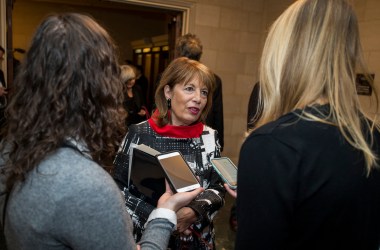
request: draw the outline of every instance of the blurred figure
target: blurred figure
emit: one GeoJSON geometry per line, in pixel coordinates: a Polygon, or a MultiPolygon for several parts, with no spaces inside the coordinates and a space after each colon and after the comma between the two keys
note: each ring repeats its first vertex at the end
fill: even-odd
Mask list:
{"type": "Polygon", "coordinates": [[[126,120],[126,125],[129,126],[132,124],[136,124],[145,120],[146,120],[147,112],[145,105],[144,99],[142,95],[141,90],[138,86],[135,85],[136,81],[136,77],[135,68],[130,65],[121,65],[121,80],[123,81],[125,90],[124,93],[125,97],[124,98],[124,106],[128,114],[126,120]]]}
{"type": "MultiPolygon", "coordinates": [[[[106,170],[111,167],[115,151],[125,130],[124,122],[125,112],[122,107],[123,95],[123,84],[120,80],[120,71],[112,39],[104,29],[92,19],[87,16],[72,13],[48,16],[38,27],[20,71],[14,83],[14,92],[7,108],[8,117],[7,130],[0,147],[0,224],[5,233],[8,250],[25,249],[137,249],[132,234],[131,218],[126,211],[120,191],[106,170]]],[[[203,190],[199,189],[190,193],[173,194],[168,188],[166,193],[161,197],[157,209],[153,211],[148,220],[147,228],[141,242],[141,249],[166,249],[169,237],[176,225],[176,211],[185,205],[203,190]]]]}
{"type": "Polygon", "coordinates": [[[243,144],[239,158],[237,206],[238,227],[236,241],[236,249],[271,249],[312,250],[328,249],[341,250],[352,249],[379,250],[380,238],[380,173],[379,168],[380,146],[380,127],[378,121],[367,117],[360,104],[356,89],[356,70],[366,73],[361,52],[357,19],[351,6],[344,0],[297,0],[275,22],[270,29],[263,51],[260,69],[260,83],[259,108],[262,112],[251,133],[243,144]]]}
{"type": "Polygon", "coordinates": [[[16,78],[19,70],[19,68],[21,64],[20,60],[19,60],[15,57],[15,53],[25,54],[26,51],[23,49],[19,48],[15,48],[13,52],[13,77],[16,78]]]}
{"type": "Polygon", "coordinates": [[[149,83],[148,78],[144,75],[144,71],[142,66],[140,65],[135,65],[136,73],[136,77],[135,82],[136,80],[136,85],[140,87],[141,88],[141,92],[144,99],[145,106],[146,106],[149,112],[151,112],[151,106],[153,102],[154,97],[148,95],[149,91],[149,83]]]}
{"type": "MultiPolygon", "coordinates": [[[[6,96],[8,93],[6,88],[7,86],[4,75],[4,73],[0,67],[0,131],[3,126],[4,126],[5,122],[4,110],[7,104],[7,98],[6,96]]],[[[0,65],[4,59],[5,54],[5,50],[1,45],[0,48],[0,65]]],[[[0,138],[1,140],[1,136],[0,134],[0,138]]]]}
{"type": "MultiPolygon", "coordinates": [[[[4,75],[4,73],[0,67],[0,96],[5,96],[3,95],[7,94],[6,87],[6,83],[4,75]]],[[[1,45],[0,47],[0,62],[1,64],[4,59],[5,51],[5,50],[1,45]]]]}

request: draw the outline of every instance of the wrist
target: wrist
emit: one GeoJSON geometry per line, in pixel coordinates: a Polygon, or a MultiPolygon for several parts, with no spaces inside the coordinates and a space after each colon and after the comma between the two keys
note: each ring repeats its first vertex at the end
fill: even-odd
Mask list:
{"type": "Polygon", "coordinates": [[[149,222],[155,219],[166,219],[171,223],[174,225],[174,229],[176,229],[177,223],[177,218],[176,214],[173,210],[166,208],[157,208],[153,210],[149,216],[145,226],[146,227],[149,222]]]}

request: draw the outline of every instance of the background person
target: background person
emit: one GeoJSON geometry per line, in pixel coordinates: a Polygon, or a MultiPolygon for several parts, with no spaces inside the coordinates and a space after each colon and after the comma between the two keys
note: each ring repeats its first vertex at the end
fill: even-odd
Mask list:
{"type": "MultiPolygon", "coordinates": [[[[2,95],[6,94],[6,89],[5,91],[6,83],[4,75],[4,73],[1,68],[0,71],[0,96],[4,96],[2,95]]],[[[5,51],[5,50],[1,45],[0,47],[0,62],[1,64],[4,59],[5,51]]]]}
{"type": "MultiPolygon", "coordinates": [[[[105,169],[112,167],[113,157],[125,128],[124,123],[125,112],[122,107],[123,96],[120,78],[120,71],[112,40],[105,30],[92,19],[86,16],[72,13],[48,16],[38,27],[20,72],[14,83],[14,92],[7,108],[8,120],[6,133],[0,149],[0,224],[5,233],[8,249],[137,249],[131,232],[132,226],[131,219],[125,210],[124,202],[119,189],[105,169]]],[[[190,193],[171,195],[170,190],[161,197],[157,210],[153,211],[144,236],[141,242],[141,249],[166,249],[169,237],[176,224],[176,216],[174,212],[194,198],[202,189],[190,193]]]]}
{"type": "MultiPolygon", "coordinates": [[[[6,88],[7,87],[4,75],[4,73],[1,68],[0,71],[0,131],[3,126],[4,126],[5,122],[4,109],[6,107],[7,103],[7,99],[6,94],[7,96],[8,92],[6,88]]],[[[5,50],[1,45],[0,48],[0,65],[4,59],[5,54],[5,50]]],[[[1,140],[1,135],[0,138],[1,140]]]]}
{"type": "Polygon", "coordinates": [[[129,126],[132,124],[136,124],[142,121],[146,120],[147,111],[145,107],[145,103],[140,87],[135,85],[136,81],[136,75],[134,67],[129,65],[121,65],[121,78],[124,84],[124,106],[128,114],[126,120],[126,125],[129,126]]]}
{"type": "Polygon", "coordinates": [[[144,101],[149,112],[151,112],[151,104],[154,98],[153,96],[149,96],[149,89],[150,87],[149,82],[147,77],[145,76],[143,67],[140,65],[135,65],[136,71],[136,85],[139,86],[140,86],[143,98],[144,98],[144,101]]]}
{"type": "Polygon", "coordinates": [[[181,57],[172,61],[164,72],[156,92],[155,98],[157,109],[149,120],[135,125],[131,125],[122,145],[121,150],[116,157],[114,179],[125,194],[127,210],[132,215],[137,240],[144,229],[144,225],[148,215],[154,207],[143,201],[132,185],[128,187],[129,159],[129,149],[135,144],[145,144],[163,153],[174,150],[180,151],[205,190],[187,206],[181,209],[177,213],[178,222],[177,227],[177,233],[173,236],[169,245],[170,249],[210,249],[214,248],[214,238],[213,219],[219,209],[223,206],[225,190],[217,173],[213,169],[209,159],[220,156],[220,148],[216,131],[207,126],[203,123],[212,104],[212,91],[214,83],[214,74],[205,66],[197,61],[181,57]]]}
{"type": "Polygon", "coordinates": [[[270,29],[264,48],[260,68],[260,80],[262,113],[254,130],[243,144],[239,159],[237,208],[238,228],[236,240],[236,249],[354,249],[379,250],[380,234],[380,173],[379,169],[380,143],[379,123],[367,117],[361,108],[355,85],[355,70],[365,71],[362,61],[357,19],[350,5],[345,0],[299,0],[292,4],[274,23],[270,29]]]}

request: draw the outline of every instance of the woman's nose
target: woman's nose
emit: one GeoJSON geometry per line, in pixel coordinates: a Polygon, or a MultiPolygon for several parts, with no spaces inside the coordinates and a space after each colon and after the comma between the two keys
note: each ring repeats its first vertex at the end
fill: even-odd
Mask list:
{"type": "Polygon", "coordinates": [[[195,91],[194,94],[193,100],[198,103],[201,101],[201,92],[199,91],[195,91]]]}

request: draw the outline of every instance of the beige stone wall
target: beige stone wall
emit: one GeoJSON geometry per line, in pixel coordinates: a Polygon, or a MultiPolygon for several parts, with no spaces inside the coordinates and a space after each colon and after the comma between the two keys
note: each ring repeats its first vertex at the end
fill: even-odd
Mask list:
{"type": "MultiPolygon", "coordinates": [[[[244,138],[244,133],[246,126],[247,105],[250,92],[258,78],[258,66],[264,41],[269,27],[272,23],[294,0],[198,0],[196,4],[195,27],[191,32],[198,34],[203,41],[205,49],[202,61],[222,77],[223,89],[225,124],[225,148],[223,155],[231,158],[234,162],[238,162],[239,151],[244,138]]],[[[371,72],[375,73],[375,86],[380,92],[380,45],[380,0],[354,0],[354,7],[358,16],[362,42],[365,58],[371,72]]],[[[367,96],[360,96],[361,103],[367,112],[374,115],[375,107],[367,96]]]]}
{"type": "MultiPolygon", "coordinates": [[[[367,62],[370,72],[375,74],[375,85],[376,89],[380,92],[380,26],[380,0],[354,0],[354,7],[358,17],[359,23],[359,27],[362,45],[366,62],[367,62]]],[[[376,111],[376,108],[373,102],[371,102],[369,97],[364,96],[360,96],[360,100],[366,111],[372,115],[374,115],[376,111]]]]}

